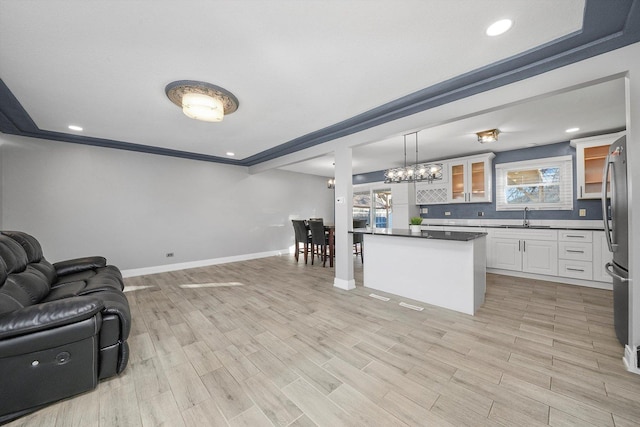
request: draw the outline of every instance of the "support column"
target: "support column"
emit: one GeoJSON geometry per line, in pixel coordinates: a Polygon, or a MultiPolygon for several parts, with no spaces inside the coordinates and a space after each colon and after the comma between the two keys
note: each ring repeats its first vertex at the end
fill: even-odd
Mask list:
{"type": "Polygon", "coordinates": [[[353,198],[352,177],[352,149],[348,147],[338,147],[335,152],[335,265],[335,271],[334,286],[346,290],[350,290],[355,288],[353,260],[353,235],[347,232],[352,228],[352,202],[353,198]]]}

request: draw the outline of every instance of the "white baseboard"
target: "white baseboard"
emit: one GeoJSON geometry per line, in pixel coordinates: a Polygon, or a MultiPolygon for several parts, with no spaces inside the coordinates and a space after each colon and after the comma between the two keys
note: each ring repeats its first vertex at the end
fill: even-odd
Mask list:
{"type": "Polygon", "coordinates": [[[628,371],[636,374],[640,374],[640,368],[638,368],[637,352],[638,348],[634,346],[625,345],[625,355],[624,353],[623,361],[627,370],[628,371]]]}
{"type": "Polygon", "coordinates": [[[613,285],[609,283],[577,279],[564,277],[544,275],[521,272],[492,268],[487,268],[485,272],[495,274],[541,280],[558,283],[582,286],[600,289],[611,290],[613,289],[613,285]]]}
{"type": "Polygon", "coordinates": [[[333,286],[344,290],[350,290],[355,289],[356,285],[355,286],[355,281],[354,279],[346,280],[342,279],[334,278],[334,282],[333,286]]]}
{"type": "Polygon", "coordinates": [[[240,255],[218,258],[195,261],[140,268],[134,269],[122,270],[123,277],[132,277],[187,269],[207,266],[256,259],[274,256],[279,256],[285,254],[289,255],[290,253],[289,249],[240,255]]]}

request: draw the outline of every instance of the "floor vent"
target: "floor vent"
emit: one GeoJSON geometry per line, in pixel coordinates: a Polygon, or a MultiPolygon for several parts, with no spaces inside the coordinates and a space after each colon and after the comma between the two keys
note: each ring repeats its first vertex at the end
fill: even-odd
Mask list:
{"type": "Polygon", "coordinates": [[[158,286],[152,285],[143,285],[139,286],[125,286],[123,292],[132,292],[140,290],[142,290],[150,288],[155,288],[158,286]]]}
{"type": "Polygon", "coordinates": [[[192,284],[184,284],[178,285],[181,289],[202,288],[225,287],[234,286],[243,286],[243,284],[239,282],[223,282],[219,283],[214,283],[192,284]]]}
{"type": "Polygon", "coordinates": [[[417,311],[423,311],[424,309],[425,308],[409,304],[402,302],[400,302],[399,305],[403,307],[411,309],[417,311]]]}
{"type": "Polygon", "coordinates": [[[384,301],[388,301],[391,299],[386,297],[385,297],[371,293],[372,294],[369,294],[370,297],[384,301]]]}

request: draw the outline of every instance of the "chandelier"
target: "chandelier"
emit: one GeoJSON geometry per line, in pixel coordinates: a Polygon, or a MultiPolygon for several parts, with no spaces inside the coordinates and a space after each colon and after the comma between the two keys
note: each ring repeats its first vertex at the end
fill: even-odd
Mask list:
{"type": "Polygon", "coordinates": [[[416,159],[416,164],[412,165],[407,165],[407,135],[403,136],[404,144],[404,166],[400,167],[392,168],[385,170],[385,183],[419,182],[425,181],[430,182],[437,180],[441,180],[443,176],[442,173],[443,163],[424,163],[418,164],[418,131],[413,134],[415,137],[416,159]]]}

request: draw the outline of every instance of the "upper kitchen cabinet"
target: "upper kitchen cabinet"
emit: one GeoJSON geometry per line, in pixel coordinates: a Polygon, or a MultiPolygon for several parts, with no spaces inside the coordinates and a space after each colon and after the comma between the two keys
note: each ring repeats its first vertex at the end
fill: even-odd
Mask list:
{"type": "Polygon", "coordinates": [[[448,161],[449,183],[447,193],[449,203],[491,202],[492,198],[492,159],[496,156],[492,153],[484,154],[455,159],[448,161]]]}
{"type": "Polygon", "coordinates": [[[442,165],[441,170],[441,178],[430,181],[417,182],[415,186],[415,202],[419,205],[444,204],[448,203],[448,166],[445,160],[434,163],[442,165]]]}
{"type": "MultiPolygon", "coordinates": [[[[570,145],[576,148],[576,169],[577,199],[600,199],[602,195],[602,189],[603,169],[610,144],[620,137],[626,134],[624,131],[621,132],[579,139],[571,140],[570,145]]],[[[607,191],[609,191],[609,185],[607,182],[607,191]]]]}

